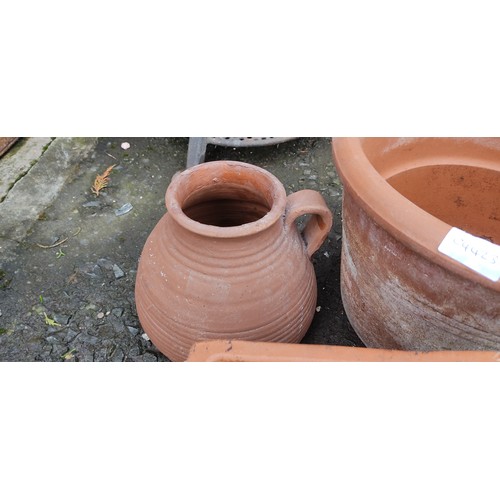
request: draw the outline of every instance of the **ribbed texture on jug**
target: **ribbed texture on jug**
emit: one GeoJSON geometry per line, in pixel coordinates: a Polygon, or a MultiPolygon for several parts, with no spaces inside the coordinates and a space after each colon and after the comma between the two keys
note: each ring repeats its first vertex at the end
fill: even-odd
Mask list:
{"type": "Polygon", "coordinates": [[[141,325],[157,348],[173,361],[185,360],[194,342],[208,339],[300,342],[311,324],[315,311],[317,292],[315,273],[303,239],[294,225],[285,224],[286,194],[280,182],[268,172],[257,167],[237,162],[210,162],[176,175],[167,191],[166,200],[168,212],[153,229],[141,254],[136,283],[136,304],[141,325]]]}
{"type": "Polygon", "coordinates": [[[230,339],[293,342],[299,342],[305,334],[312,320],[316,301],[316,282],[313,268],[309,260],[300,255],[302,243],[296,239],[280,237],[252,252],[250,242],[235,255],[221,249],[221,255],[209,255],[200,249],[180,246],[168,229],[169,222],[166,215],[157,227],[158,231],[147,244],[141,258],[136,287],[138,313],[142,326],[153,342],[170,360],[182,360],[186,358],[193,343],[201,339],[230,339]]]}

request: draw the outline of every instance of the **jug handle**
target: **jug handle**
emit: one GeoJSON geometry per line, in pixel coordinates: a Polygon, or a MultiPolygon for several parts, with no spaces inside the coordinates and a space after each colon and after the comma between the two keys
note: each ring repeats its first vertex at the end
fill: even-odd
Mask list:
{"type": "Polygon", "coordinates": [[[333,216],[321,194],[313,190],[303,190],[290,194],[287,199],[285,214],[285,223],[288,227],[292,226],[297,218],[306,214],[311,214],[311,216],[302,232],[302,236],[306,244],[306,252],[310,258],[320,248],[327,236],[332,226],[333,220],[333,216]]]}

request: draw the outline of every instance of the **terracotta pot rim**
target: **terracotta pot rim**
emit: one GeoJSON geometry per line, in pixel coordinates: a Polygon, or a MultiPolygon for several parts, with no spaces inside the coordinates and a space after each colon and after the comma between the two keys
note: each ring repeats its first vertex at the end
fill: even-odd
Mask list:
{"type": "Polygon", "coordinates": [[[165,198],[167,210],[176,222],[188,230],[203,236],[221,238],[237,238],[256,234],[270,227],[278,221],[285,211],[286,203],[286,192],[283,186],[277,178],[265,169],[247,163],[230,160],[219,160],[203,163],[175,174],[167,190],[165,198]],[[207,169],[211,169],[215,178],[229,168],[240,168],[242,173],[247,171],[264,179],[271,188],[273,200],[270,210],[261,218],[255,221],[236,226],[224,227],[200,223],[190,218],[184,213],[182,205],[183,200],[179,199],[180,190],[185,182],[192,176],[207,169]]]}
{"type": "Polygon", "coordinates": [[[335,138],[331,141],[337,169],[344,187],[362,208],[381,227],[412,250],[426,257],[449,271],[493,290],[500,291],[500,281],[494,282],[453,260],[438,251],[438,247],[452,226],[425,211],[413,203],[391,186],[375,168],[366,155],[362,146],[362,138],[335,138]],[[412,225],[408,224],[408,213],[412,218],[412,225]],[[358,168],[351,166],[354,160],[358,168]]]}

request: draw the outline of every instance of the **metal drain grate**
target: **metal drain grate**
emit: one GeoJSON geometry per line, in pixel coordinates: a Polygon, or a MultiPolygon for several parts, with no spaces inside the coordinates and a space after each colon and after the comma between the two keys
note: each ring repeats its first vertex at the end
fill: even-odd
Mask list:
{"type": "Polygon", "coordinates": [[[210,137],[206,139],[209,141],[207,142],[215,145],[231,147],[248,147],[261,146],[274,145],[291,140],[296,139],[293,137],[210,137]]]}
{"type": "Polygon", "coordinates": [[[278,144],[295,139],[295,137],[200,137],[202,138],[195,137],[189,139],[188,151],[186,168],[194,166],[204,161],[207,144],[211,144],[219,146],[230,147],[244,147],[269,146],[278,144]]]}

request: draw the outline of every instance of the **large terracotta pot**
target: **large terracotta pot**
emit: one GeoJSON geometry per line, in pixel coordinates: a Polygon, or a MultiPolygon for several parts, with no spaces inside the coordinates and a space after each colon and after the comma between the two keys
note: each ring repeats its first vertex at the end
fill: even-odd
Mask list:
{"type": "Polygon", "coordinates": [[[344,138],[333,140],[333,150],[337,168],[344,185],[343,212],[343,239],[341,269],[341,294],[348,318],[360,338],[370,347],[421,350],[455,349],[459,350],[476,349],[500,350],[500,196],[500,140],[471,138],[344,138]]]}
{"type": "Polygon", "coordinates": [[[194,341],[213,339],[233,339],[287,342],[300,342],[314,317],[317,294],[316,278],[310,258],[323,242],[332,226],[332,215],[320,194],[309,189],[288,195],[279,180],[264,169],[236,161],[216,161],[202,164],[175,175],[166,193],[167,212],[152,231],[141,254],[136,282],[136,303],[140,322],[153,343],[171,360],[185,360],[194,341]],[[298,232],[295,220],[303,214],[312,214],[302,234],[298,232]]]}

